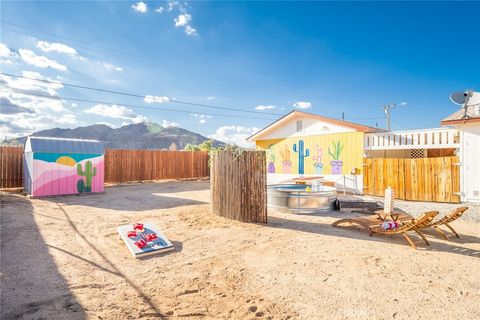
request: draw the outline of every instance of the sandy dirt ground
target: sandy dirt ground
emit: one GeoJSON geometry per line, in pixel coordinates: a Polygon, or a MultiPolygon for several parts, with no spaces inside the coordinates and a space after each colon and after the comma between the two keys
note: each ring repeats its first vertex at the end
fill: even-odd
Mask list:
{"type": "MultiPolygon", "coordinates": [[[[370,237],[366,231],[355,228],[332,228],[331,223],[350,214],[329,212],[319,215],[294,215],[283,213],[270,213],[268,225],[239,223],[214,216],[209,212],[209,182],[166,182],[108,187],[104,195],[76,196],[31,200],[19,195],[1,194],[1,319],[480,319],[480,225],[475,221],[480,214],[480,207],[473,207],[464,219],[453,223],[462,238],[445,241],[427,231],[431,246],[427,247],[419,238],[412,236],[420,249],[412,250],[401,236],[383,237],[370,237]],[[140,221],[149,221],[158,225],[174,244],[176,250],[169,253],[136,260],[118,238],[116,226],[140,221]]],[[[455,205],[396,202],[398,207],[413,214],[437,208],[444,214],[455,205]]]]}

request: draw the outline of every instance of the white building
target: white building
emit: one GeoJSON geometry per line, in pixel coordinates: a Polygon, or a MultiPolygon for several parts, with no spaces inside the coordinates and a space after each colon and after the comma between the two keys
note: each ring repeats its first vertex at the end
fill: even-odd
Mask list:
{"type": "Polygon", "coordinates": [[[461,198],[463,202],[480,202],[480,93],[475,92],[470,100],[468,110],[461,109],[442,120],[442,125],[452,128],[458,131],[460,144],[457,153],[460,159],[461,172],[460,179],[461,198]]]}

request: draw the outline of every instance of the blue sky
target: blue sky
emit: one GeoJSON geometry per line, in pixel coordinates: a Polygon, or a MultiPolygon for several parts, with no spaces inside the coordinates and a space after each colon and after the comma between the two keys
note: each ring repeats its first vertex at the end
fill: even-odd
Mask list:
{"type": "Polygon", "coordinates": [[[158,97],[151,100],[65,87],[60,84],[48,84],[2,76],[0,93],[3,109],[0,120],[0,135],[12,137],[51,127],[73,127],[104,122],[116,127],[135,122],[150,121],[166,125],[177,125],[192,131],[231,142],[238,142],[277,117],[296,108],[336,118],[344,112],[347,119],[369,125],[385,126],[382,104],[404,102],[408,104],[392,111],[393,129],[437,127],[441,119],[458,109],[447,98],[451,92],[471,88],[480,90],[480,42],[478,31],[479,2],[174,2],[157,1],[131,2],[14,2],[2,1],[0,55],[2,72],[158,97]],[[178,104],[172,99],[252,111],[263,109],[264,114],[245,113],[178,104]],[[18,90],[62,97],[94,100],[109,103],[77,102],[20,95],[18,90]],[[187,111],[182,113],[130,107],[131,105],[187,111]],[[264,119],[234,118],[234,115],[264,119]],[[208,116],[207,112],[224,115],[208,116]]]}

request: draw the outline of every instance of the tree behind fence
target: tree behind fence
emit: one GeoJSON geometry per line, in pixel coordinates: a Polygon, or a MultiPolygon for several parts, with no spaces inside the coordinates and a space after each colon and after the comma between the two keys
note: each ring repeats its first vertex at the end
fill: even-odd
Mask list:
{"type": "Polygon", "coordinates": [[[232,151],[220,151],[216,154],[212,155],[211,178],[211,209],[214,214],[228,218],[238,220],[244,222],[267,223],[267,203],[266,192],[267,188],[266,169],[266,156],[264,151],[246,151],[239,153],[232,151]]]}
{"type": "MultiPolygon", "coordinates": [[[[193,178],[201,178],[209,176],[208,158],[208,152],[163,151],[157,150],[128,150],[106,149],[105,160],[105,182],[116,183],[151,180],[193,178]]],[[[23,186],[23,147],[0,147],[0,188],[14,188],[23,186]]]]}

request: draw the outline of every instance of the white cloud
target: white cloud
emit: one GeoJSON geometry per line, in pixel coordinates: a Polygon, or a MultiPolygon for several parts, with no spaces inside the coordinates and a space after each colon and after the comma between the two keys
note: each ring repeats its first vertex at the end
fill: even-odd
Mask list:
{"type": "Polygon", "coordinates": [[[209,119],[213,117],[212,116],[203,114],[191,113],[190,112],[190,116],[197,118],[205,119],[209,119]]]}
{"type": "Polygon", "coordinates": [[[67,67],[55,61],[43,56],[40,56],[36,54],[32,51],[27,49],[19,49],[19,53],[22,60],[29,64],[33,65],[40,68],[52,68],[61,71],[66,71],[67,67]]]}
{"type": "Polygon", "coordinates": [[[259,129],[255,127],[233,126],[223,126],[218,128],[214,134],[207,136],[210,138],[222,141],[228,144],[234,144],[241,147],[253,147],[254,145],[245,140],[254,133],[258,131],[259,129]]]}
{"type": "Polygon", "coordinates": [[[156,96],[148,95],[144,97],[144,102],[147,103],[162,103],[170,101],[170,98],[165,96],[156,96]]]}
{"type": "Polygon", "coordinates": [[[112,71],[116,71],[119,72],[123,71],[123,68],[122,67],[114,66],[114,65],[109,63],[103,62],[102,64],[105,69],[110,72],[112,71]]]}
{"type": "Polygon", "coordinates": [[[0,84],[5,85],[13,89],[17,89],[22,92],[47,93],[51,96],[57,96],[58,94],[57,90],[63,88],[63,84],[53,79],[48,78],[41,75],[40,73],[31,71],[22,71],[22,76],[27,77],[25,78],[15,78],[3,75],[0,75],[0,84]],[[47,80],[52,82],[43,82],[32,80],[33,79],[47,80]],[[32,79],[25,79],[27,78],[32,78],[32,79]]]}
{"type": "Polygon", "coordinates": [[[45,129],[51,126],[51,122],[43,116],[40,116],[36,114],[27,114],[23,113],[21,114],[7,115],[0,112],[0,136],[5,137],[17,137],[32,133],[36,131],[45,129]]]}
{"type": "Polygon", "coordinates": [[[172,0],[168,1],[167,6],[167,11],[171,11],[176,7],[178,6],[181,7],[179,2],[177,1],[170,1],[172,0]]]}
{"type": "Polygon", "coordinates": [[[165,8],[161,6],[159,7],[156,9],[155,8],[155,12],[159,13],[163,13],[165,9],[163,9],[165,8]]]}
{"type": "Polygon", "coordinates": [[[0,100],[1,112],[3,114],[12,114],[31,113],[36,113],[31,109],[27,108],[17,103],[5,95],[6,96],[0,96],[0,100]]]}
{"type": "Polygon", "coordinates": [[[174,127],[179,127],[180,125],[179,123],[166,120],[162,120],[161,124],[160,124],[163,128],[174,127]]]}
{"type": "MultiPolygon", "coordinates": [[[[115,125],[108,122],[102,121],[98,122],[97,122],[94,124],[101,125],[105,125],[113,129],[117,128],[116,127],[115,125]]],[[[124,123],[127,124],[128,126],[128,123],[124,123]]]]}
{"type": "Polygon", "coordinates": [[[78,52],[73,48],[67,45],[60,43],[51,43],[44,41],[37,41],[36,47],[45,52],[54,52],[66,54],[72,57],[78,57],[78,52]]]}
{"type": "Polygon", "coordinates": [[[187,25],[191,20],[191,15],[189,14],[181,14],[176,18],[174,20],[176,28],[177,27],[179,27],[187,25]]]}
{"type": "Polygon", "coordinates": [[[181,7],[184,9],[180,11],[184,13],[179,14],[177,18],[174,19],[175,25],[177,27],[184,27],[184,30],[187,35],[196,35],[198,34],[195,28],[193,28],[190,24],[192,17],[190,14],[186,13],[185,7],[181,7]]]}
{"type": "Polygon", "coordinates": [[[5,44],[0,42],[0,57],[9,57],[13,54],[11,50],[5,44]]]}
{"type": "Polygon", "coordinates": [[[69,127],[73,124],[77,123],[74,114],[64,114],[59,117],[55,114],[49,114],[45,113],[39,114],[34,113],[32,114],[27,113],[6,115],[2,113],[0,115],[0,136],[4,137],[6,136],[10,138],[22,136],[38,131],[52,128],[54,126],[69,127]]]}
{"type": "Polygon", "coordinates": [[[56,117],[52,118],[52,120],[58,123],[65,124],[75,124],[76,122],[76,118],[74,114],[64,114],[59,117],[56,117]]]}
{"type": "Polygon", "coordinates": [[[190,112],[190,116],[194,117],[195,118],[199,119],[199,123],[201,124],[205,124],[207,119],[211,119],[212,117],[213,116],[203,114],[191,113],[190,112]]]}
{"type": "Polygon", "coordinates": [[[0,87],[9,89],[10,93],[1,93],[2,96],[9,97],[10,100],[26,108],[34,110],[49,109],[56,112],[65,111],[64,106],[67,103],[59,97],[58,90],[64,87],[63,85],[50,78],[44,77],[39,72],[23,71],[22,74],[24,77],[43,80],[53,81],[53,83],[41,82],[29,79],[21,78],[15,78],[3,75],[0,75],[0,87]]]}
{"type": "Polygon", "coordinates": [[[294,108],[301,109],[307,109],[311,108],[312,105],[311,102],[301,101],[297,102],[296,101],[293,105],[294,108]]]}
{"type": "Polygon", "coordinates": [[[263,110],[261,111],[275,109],[276,107],[272,105],[257,105],[259,106],[255,107],[255,110],[263,110]]]}
{"type": "Polygon", "coordinates": [[[198,34],[195,28],[191,27],[190,25],[186,25],[185,28],[185,33],[188,35],[196,35],[198,34]]]}
{"type": "Polygon", "coordinates": [[[86,113],[101,115],[101,116],[115,118],[128,120],[132,122],[132,123],[136,123],[147,122],[148,118],[144,116],[140,115],[136,113],[131,109],[126,107],[114,104],[112,105],[98,104],[84,111],[86,113]]]}
{"type": "Polygon", "coordinates": [[[8,65],[13,63],[13,59],[14,60],[18,58],[18,54],[14,52],[11,51],[8,46],[3,43],[0,42],[0,63],[6,64],[8,65]]]}
{"type": "Polygon", "coordinates": [[[147,4],[143,2],[137,2],[137,3],[132,5],[131,7],[136,11],[142,13],[146,13],[148,10],[147,4]]]}
{"type": "Polygon", "coordinates": [[[75,103],[71,103],[72,108],[73,107],[77,107],[78,105],[75,103]]]}
{"type": "Polygon", "coordinates": [[[207,98],[208,101],[212,101],[216,98],[214,96],[210,96],[207,98]]]}

